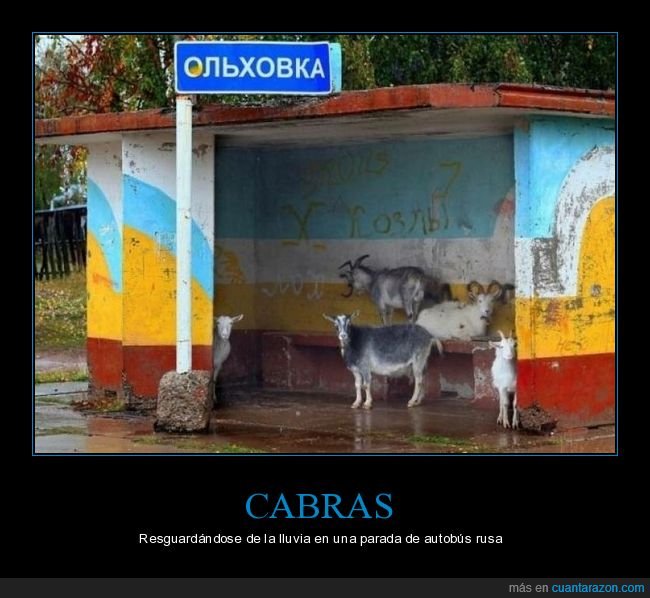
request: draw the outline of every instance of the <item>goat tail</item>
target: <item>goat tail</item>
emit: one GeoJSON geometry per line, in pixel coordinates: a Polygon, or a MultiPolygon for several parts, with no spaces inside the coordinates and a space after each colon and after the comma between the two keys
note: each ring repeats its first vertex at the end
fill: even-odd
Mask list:
{"type": "Polygon", "coordinates": [[[444,350],[442,342],[437,338],[433,337],[433,343],[435,344],[438,351],[438,353],[440,357],[444,357],[444,350]]]}

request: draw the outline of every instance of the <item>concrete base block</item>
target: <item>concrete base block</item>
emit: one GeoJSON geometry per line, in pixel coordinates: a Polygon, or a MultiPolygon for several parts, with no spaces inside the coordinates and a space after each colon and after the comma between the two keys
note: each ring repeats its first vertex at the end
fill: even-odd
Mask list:
{"type": "Polygon", "coordinates": [[[153,428],[157,431],[180,432],[204,432],[208,429],[211,411],[213,404],[211,379],[210,372],[205,370],[198,370],[180,374],[174,371],[165,373],[161,379],[159,387],[156,413],[157,417],[153,428]]]}

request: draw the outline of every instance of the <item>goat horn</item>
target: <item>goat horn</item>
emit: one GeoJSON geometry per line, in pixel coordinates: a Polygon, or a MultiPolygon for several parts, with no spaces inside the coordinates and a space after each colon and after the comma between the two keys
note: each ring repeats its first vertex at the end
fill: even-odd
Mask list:
{"type": "Polygon", "coordinates": [[[496,298],[497,298],[502,295],[503,289],[503,288],[501,284],[496,281],[493,280],[488,287],[487,292],[487,293],[492,295],[496,298]]]}
{"type": "Polygon", "coordinates": [[[483,293],[485,292],[482,286],[476,281],[470,281],[472,282],[468,283],[467,288],[470,293],[478,294],[483,293]]]}
{"type": "Polygon", "coordinates": [[[499,334],[501,338],[501,340],[505,340],[505,337],[502,331],[501,330],[497,330],[497,331],[499,334]]]}
{"type": "Polygon", "coordinates": [[[347,266],[351,269],[353,267],[350,260],[348,260],[340,266],[338,268],[339,270],[347,266]]]}
{"type": "Polygon", "coordinates": [[[371,256],[368,254],[364,254],[356,260],[352,268],[355,268],[359,266],[363,260],[371,256]]]}

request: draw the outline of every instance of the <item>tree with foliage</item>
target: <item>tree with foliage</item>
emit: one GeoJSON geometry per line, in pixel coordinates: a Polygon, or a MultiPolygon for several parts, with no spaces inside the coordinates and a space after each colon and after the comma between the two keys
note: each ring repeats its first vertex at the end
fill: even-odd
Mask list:
{"type": "MultiPolygon", "coordinates": [[[[157,34],[129,35],[101,35],[93,34],[74,37],[52,36],[37,69],[36,86],[36,112],[39,117],[166,107],[173,106],[173,45],[176,38],[212,40],[320,41],[324,40],[341,43],[344,57],[343,89],[364,89],[387,86],[447,82],[519,82],[603,89],[615,86],[616,36],[599,34],[477,34],[351,35],[347,34],[219,35],[193,35],[177,36],[157,34]]],[[[201,101],[247,102],[247,97],[211,96],[201,101]]]]}
{"type": "Polygon", "coordinates": [[[614,88],[616,78],[616,38],[612,35],[535,34],[515,35],[474,34],[470,35],[375,35],[371,45],[371,55],[377,76],[376,83],[380,86],[402,85],[416,83],[463,82],[467,83],[516,82],[600,89],[614,88]]]}
{"type": "MultiPolygon", "coordinates": [[[[35,112],[37,118],[52,118],[66,115],[172,107],[175,96],[173,85],[173,50],[176,39],[201,40],[327,41],[341,43],[343,55],[343,88],[349,90],[400,85],[451,82],[516,82],[604,89],[614,87],[616,78],[616,40],[614,35],[578,34],[453,34],[374,35],[342,34],[223,35],[216,34],[175,36],[162,34],[108,35],[92,34],[79,36],[54,35],[36,39],[35,112]]],[[[75,183],[83,183],[83,164],[86,156],[83,148],[63,146],[57,147],[36,147],[36,206],[46,207],[52,197],[75,183]]],[[[252,103],[288,101],[276,96],[262,98],[245,96],[199,96],[198,102],[252,103]]]]}
{"type": "MultiPolygon", "coordinates": [[[[87,153],[85,147],[62,145],[55,146],[47,145],[38,145],[34,147],[35,161],[34,188],[34,204],[36,209],[47,209],[55,197],[65,194],[71,203],[84,203],[85,195],[77,190],[84,188],[86,180],[85,165],[87,153]]],[[[58,99],[65,96],[66,83],[64,79],[54,81],[54,73],[64,73],[67,67],[65,54],[60,44],[53,44],[38,56],[35,72],[35,113],[37,118],[60,116],[58,99]],[[51,84],[47,86],[42,85],[44,77],[50,77],[51,84]]]]}

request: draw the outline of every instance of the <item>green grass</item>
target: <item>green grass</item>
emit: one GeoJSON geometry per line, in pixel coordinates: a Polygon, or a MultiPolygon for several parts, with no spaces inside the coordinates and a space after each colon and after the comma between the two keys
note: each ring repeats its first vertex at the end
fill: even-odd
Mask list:
{"type": "Polygon", "coordinates": [[[462,446],[471,445],[472,443],[465,439],[453,438],[437,435],[413,435],[408,438],[409,441],[415,443],[427,444],[450,445],[462,446]]]}
{"type": "Polygon", "coordinates": [[[459,438],[454,438],[437,435],[415,435],[408,437],[408,441],[414,444],[422,444],[433,445],[445,452],[459,452],[463,453],[490,452],[496,452],[493,448],[480,445],[470,440],[459,438]]]}
{"type": "Polygon", "coordinates": [[[87,432],[84,428],[71,426],[64,426],[60,427],[56,427],[47,429],[36,430],[35,436],[39,437],[40,436],[63,435],[87,435],[87,432]]]}
{"type": "Polygon", "coordinates": [[[86,281],[85,272],[71,273],[68,277],[46,281],[35,281],[35,343],[36,349],[57,349],[84,348],[86,336],[86,281]]]}
{"type": "Polygon", "coordinates": [[[198,439],[181,437],[177,438],[165,437],[159,437],[155,435],[143,436],[132,439],[134,443],[153,445],[170,445],[176,448],[192,450],[196,452],[221,454],[222,453],[232,453],[245,454],[262,453],[262,451],[248,447],[244,447],[233,443],[224,444],[213,442],[206,442],[198,439]]]}
{"type": "Polygon", "coordinates": [[[71,403],[74,409],[81,411],[87,411],[108,413],[125,411],[126,407],[126,404],[124,400],[114,397],[91,397],[74,400],[71,403]]]}
{"type": "Polygon", "coordinates": [[[71,403],[70,395],[48,395],[44,396],[37,396],[35,399],[36,404],[51,405],[70,405],[71,403]]]}
{"type": "Polygon", "coordinates": [[[58,382],[65,382],[88,381],[88,373],[86,370],[78,369],[63,369],[65,370],[60,370],[40,372],[35,373],[35,384],[58,382]]]}

